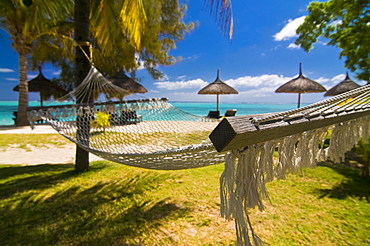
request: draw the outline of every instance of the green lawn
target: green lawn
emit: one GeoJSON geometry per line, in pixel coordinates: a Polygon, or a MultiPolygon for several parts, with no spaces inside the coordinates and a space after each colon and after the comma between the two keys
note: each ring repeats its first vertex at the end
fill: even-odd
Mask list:
{"type": "MultiPolygon", "coordinates": [[[[176,245],[234,245],[235,240],[234,224],[219,217],[219,178],[223,170],[223,164],[197,169],[174,171],[154,171],[130,167],[106,161],[92,163],[89,173],[76,174],[73,164],[28,166],[0,165],[0,245],[176,245]]],[[[256,232],[267,245],[370,245],[370,180],[362,180],[358,169],[342,165],[324,163],[315,169],[306,169],[300,174],[288,175],[286,180],[277,180],[268,184],[271,202],[266,201],[266,211],[251,210],[251,220],[256,232]]],[[[42,144],[49,144],[40,140],[42,144]]]]}
{"type": "Polygon", "coordinates": [[[61,146],[72,143],[61,135],[57,134],[0,134],[0,152],[6,148],[7,147],[16,147],[26,149],[27,149],[31,146],[36,147],[57,146],[55,147],[61,146]]]}

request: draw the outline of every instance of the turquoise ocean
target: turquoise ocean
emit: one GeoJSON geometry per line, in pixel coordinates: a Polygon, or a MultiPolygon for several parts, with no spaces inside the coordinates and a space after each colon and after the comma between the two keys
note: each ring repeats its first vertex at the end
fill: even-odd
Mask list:
{"type": "MultiPolygon", "coordinates": [[[[297,103],[276,103],[272,104],[256,103],[221,103],[219,107],[220,113],[222,115],[224,115],[225,111],[229,109],[236,109],[237,111],[236,116],[257,114],[264,113],[280,112],[289,110],[297,108],[297,103]]],[[[215,103],[197,102],[182,102],[170,101],[171,104],[179,109],[188,113],[200,116],[206,116],[210,110],[216,110],[216,106],[215,103]]],[[[18,101],[0,101],[0,125],[14,125],[13,116],[13,112],[17,110],[18,101]]],[[[41,104],[37,101],[30,101],[28,106],[38,106],[41,104]]],[[[43,104],[47,106],[47,103],[43,104]]]]}

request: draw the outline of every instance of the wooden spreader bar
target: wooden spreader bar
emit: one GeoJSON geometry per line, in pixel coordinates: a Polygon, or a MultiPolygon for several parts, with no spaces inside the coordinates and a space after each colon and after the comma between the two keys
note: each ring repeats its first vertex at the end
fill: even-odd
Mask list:
{"type": "Polygon", "coordinates": [[[258,121],[259,116],[263,116],[262,118],[272,114],[240,116],[224,118],[212,132],[209,137],[218,152],[241,148],[255,144],[296,134],[306,131],[312,130],[370,115],[370,110],[366,106],[366,108],[347,110],[339,113],[332,110],[330,112],[326,111],[325,114],[319,113],[306,115],[302,112],[288,117],[282,117],[266,121],[258,121]]]}

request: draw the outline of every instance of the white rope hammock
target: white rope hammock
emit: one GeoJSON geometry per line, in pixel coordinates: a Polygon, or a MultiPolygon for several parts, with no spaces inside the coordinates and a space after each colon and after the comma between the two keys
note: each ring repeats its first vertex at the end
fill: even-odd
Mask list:
{"type": "MultiPolygon", "coordinates": [[[[29,114],[30,123],[41,118],[50,124],[58,132],[73,142],[90,152],[105,159],[132,166],[151,169],[172,170],[188,168],[194,168],[217,164],[223,162],[225,153],[218,153],[213,146],[208,137],[209,133],[218,125],[218,120],[192,115],[177,109],[164,98],[156,99],[152,98],[120,101],[109,101],[102,103],[71,104],[32,108],[29,114]]],[[[59,100],[67,100],[73,98],[95,98],[103,94],[110,98],[118,95],[122,97],[131,93],[114,85],[103,76],[93,66],[85,79],[75,90],[59,100]]]]}
{"type": "Polygon", "coordinates": [[[217,144],[217,138],[222,132],[228,134],[231,128],[243,136],[244,141],[237,138],[237,133],[234,138],[223,140],[235,147],[231,148],[225,145],[220,149],[231,149],[226,159],[224,172],[221,177],[221,215],[227,219],[235,219],[237,238],[237,245],[263,245],[262,241],[254,232],[248,216],[248,209],[258,206],[259,210],[264,210],[263,200],[269,198],[265,184],[275,179],[285,179],[286,173],[293,173],[307,167],[314,168],[318,162],[329,160],[338,163],[344,160],[344,154],[357,144],[360,139],[368,140],[370,136],[370,96],[370,84],[360,88],[308,106],[303,108],[275,114],[269,114],[257,116],[247,116],[225,119],[219,125],[213,132],[215,144],[217,144]],[[324,148],[329,131],[331,131],[329,148],[324,148]],[[333,124],[337,119],[348,119],[345,121],[333,124]],[[294,135],[289,133],[300,131],[294,135]],[[274,138],[279,135],[284,137],[274,138]],[[320,124],[320,128],[314,127],[320,124]]]}
{"type": "MultiPolygon", "coordinates": [[[[306,167],[315,167],[317,163],[329,159],[338,163],[344,157],[344,153],[352,148],[361,138],[367,140],[370,135],[369,121],[370,117],[370,84],[332,98],[302,108],[279,113],[225,118],[221,121],[192,115],[175,108],[165,99],[147,99],[116,101],[100,103],[60,105],[51,107],[30,108],[29,117],[31,122],[41,118],[49,123],[61,134],[88,151],[103,158],[127,165],[151,169],[171,170],[201,167],[225,162],[225,170],[221,177],[221,215],[227,219],[236,219],[237,245],[262,245],[263,243],[254,232],[248,217],[248,209],[257,206],[260,210],[264,210],[263,199],[269,199],[265,183],[277,179],[284,179],[287,172],[294,172],[306,167]],[[330,128],[331,134],[329,147],[325,149],[324,144],[330,128]]],[[[88,75],[78,88],[64,98],[96,98],[100,92],[112,97],[130,93],[116,87],[102,76],[93,66],[88,75]]]]}

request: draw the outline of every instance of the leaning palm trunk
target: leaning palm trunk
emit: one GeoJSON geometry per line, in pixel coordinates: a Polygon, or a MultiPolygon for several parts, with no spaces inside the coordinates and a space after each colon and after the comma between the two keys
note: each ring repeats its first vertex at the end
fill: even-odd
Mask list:
{"type": "Polygon", "coordinates": [[[24,126],[29,125],[29,122],[27,117],[28,97],[28,92],[27,71],[27,54],[24,52],[19,52],[19,66],[20,72],[19,95],[19,99],[18,110],[16,120],[16,125],[19,126],[24,126]]]}
{"type": "MultiPolygon", "coordinates": [[[[55,35],[61,36],[62,33],[64,36],[68,26],[68,21],[72,19],[70,16],[73,0],[35,0],[31,1],[11,0],[0,0],[0,29],[8,34],[12,41],[11,45],[19,55],[19,100],[17,117],[16,122],[17,126],[29,125],[27,113],[28,100],[27,63],[27,59],[31,58],[34,62],[38,62],[45,61],[44,58],[34,60],[35,54],[40,54],[40,49],[35,49],[35,43],[43,37],[44,42],[55,41],[55,35]],[[63,23],[63,28],[58,27],[63,23]],[[47,38],[54,37],[50,40],[47,38]]],[[[56,49],[60,47],[50,45],[56,49]]]]}

